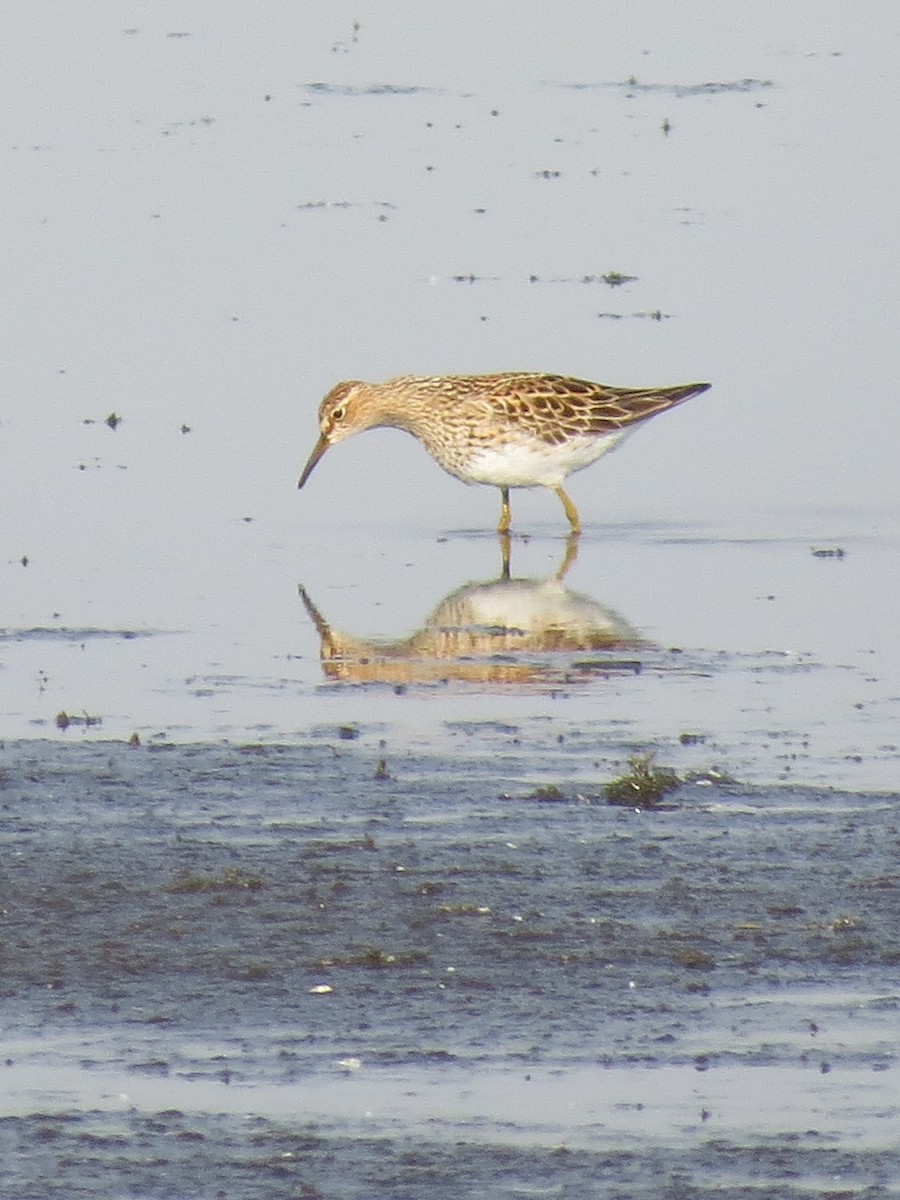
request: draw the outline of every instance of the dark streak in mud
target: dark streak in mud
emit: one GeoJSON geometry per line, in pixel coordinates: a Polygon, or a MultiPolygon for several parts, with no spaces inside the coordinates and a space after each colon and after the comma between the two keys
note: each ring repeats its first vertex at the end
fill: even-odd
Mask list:
{"type": "Polygon", "coordinates": [[[316,95],[350,97],[364,97],[377,96],[382,97],[407,96],[423,94],[436,95],[444,94],[442,89],[415,85],[404,85],[389,83],[371,83],[360,85],[326,83],[328,82],[312,82],[305,85],[308,92],[316,95]]]}
{"type": "Polygon", "coordinates": [[[103,640],[132,640],[162,636],[171,631],[152,630],[108,629],[88,627],[70,628],[62,627],[36,627],[21,629],[0,629],[0,642],[8,641],[13,642],[68,642],[78,644],[90,641],[103,640]]]}
{"type": "Polygon", "coordinates": [[[624,91],[628,95],[639,93],[666,93],[679,97],[688,97],[702,95],[743,94],[774,87],[773,81],[750,78],[728,81],[709,81],[696,84],[682,84],[639,81],[635,76],[623,81],[552,83],[548,81],[545,85],[570,90],[594,90],[604,88],[624,91]]]}

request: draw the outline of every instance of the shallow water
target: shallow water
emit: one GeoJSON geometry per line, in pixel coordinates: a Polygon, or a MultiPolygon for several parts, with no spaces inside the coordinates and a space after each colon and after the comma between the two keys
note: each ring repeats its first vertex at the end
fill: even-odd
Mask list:
{"type": "Polygon", "coordinates": [[[676,26],[657,4],[534,7],[460,4],[377,13],[272,3],[252,21],[184,4],[175,20],[136,4],[21,10],[4,39],[4,253],[16,281],[6,323],[10,370],[0,429],[0,1189],[18,1197],[77,1196],[888,1196],[899,1192],[896,1030],[900,644],[894,634],[897,553],[895,342],[897,224],[882,121],[894,102],[896,11],[876,2],[861,23],[842,4],[755,5],[740,17],[682,4],[676,26]],[[713,391],[664,416],[570,486],[586,529],[574,548],[554,496],[515,492],[508,569],[496,534],[497,495],[446,478],[410,438],[379,430],[332,450],[301,494],[295,478],[314,441],[317,399],[341,377],[547,369],[624,385],[712,378],[713,391]],[[689,781],[657,811],[608,806],[604,786],[646,752],[689,781]]]}
{"type": "MultiPolygon", "coordinates": [[[[86,601],[34,622],[45,578],[29,565],[13,596],[26,620],[2,630],[4,725],[9,736],[57,736],[62,719],[67,740],[90,737],[184,742],[211,739],[291,741],[322,725],[354,724],[371,745],[448,747],[458,721],[516,727],[524,746],[536,749],[559,736],[595,746],[594,760],[615,769],[634,749],[658,747],[679,768],[719,767],[740,779],[893,789],[898,777],[898,652],[889,612],[898,539],[873,532],[874,522],[818,514],[796,522],[801,532],[770,534],[770,519],[759,513],[712,529],[672,524],[587,532],[564,579],[565,541],[546,537],[513,542],[511,580],[503,580],[496,537],[454,534],[414,537],[360,530],[346,535],[346,561],[323,569],[314,550],[301,563],[286,542],[255,543],[246,574],[229,586],[231,562],[221,564],[222,578],[197,580],[189,563],[153,564],[130,582],[146,606],[162,590],[155,625],[125,621],[108,598],[99,605],[114,620],[90,625],[74,618],[98,606],[86,601]],[[814,550],[838,547],[843,557],[817,557],[814,550]]],[[[87,593],[91,579],[71,588],[87,593]]]]}

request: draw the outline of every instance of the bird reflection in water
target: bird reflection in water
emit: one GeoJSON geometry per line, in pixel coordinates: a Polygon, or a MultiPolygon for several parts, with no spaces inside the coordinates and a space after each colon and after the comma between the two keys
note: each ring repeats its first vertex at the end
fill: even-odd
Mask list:
{"type": "Polygon", "coordinates": [[[621,656],[649,645],[622,616],[593,599],[566,586],[564,580],[577,555],[577,539],[570,536],[562,564],[556,574],[544,579],[518,579],[511,577],[509,537],[501,537],[502,567],[500,578],[487,582],[471,582],[457,588],[441,601],[416,633],[401,640],[359,639],[332,627],[300,584],[299,595],[319,634],[321,662],[326,679],[348,683],[419,684],[454,682],[488,685],[526,684],[552,685],[612,674],[637,674],[641,660],[621,656]]]}

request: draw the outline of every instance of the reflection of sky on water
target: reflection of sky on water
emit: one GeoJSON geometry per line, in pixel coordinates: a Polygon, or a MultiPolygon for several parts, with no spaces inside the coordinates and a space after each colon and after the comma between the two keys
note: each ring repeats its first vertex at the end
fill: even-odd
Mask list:
{"type": "MultiPolygon", "coordinates": [[[[187,738],[297,729],[320,705],[319,636],[296,606],[299,580],[329,624],[362,640],[404,641],[461,583],[496,573],[496,539],[460,533],[494,526],[496,495],[446,478],[411,439],[377,430],[342,446],[303,494],[294,489],[322,394],[339,378],[536,367],[627,385],[711,377],[715,390],[645,429],[624,448],[571,482],[587,533],[566,586],[625,616],[643,640],[713,655],[800,654],[837,673],[827,699],[792,682],[766,701],[769,719],[791,730],[834,721],[851,747],[857,722],[870,720],[862,745],[881,745],[897,658],[886,637],[898,414],[893,398],[896,222],[879,114],[890,110],[892,8],[852,21],[844,5],[753,5],[736,24],[700,5],[661,22],[657,6],[531,8],[463,3],[446,12],[403,6],[390,18],[275,4],[245,23],[233,14],[183,7],[176,28],[162,10],[25,9],[11,16],[4,71],[8,216],[1,235],[11,276],[6,399],[0,413],[0,629],[0,717],[6,734],[51,731],[57,710],[103,714],[109,737],[158,727],[187,738]],[[159,632],[153,639],[21,640],[32,629],[159,632]],[[844,541],[849,555],[839,563],[811,560],[810,545],[844,541]]],[[[757,727],[757,691],[735,674],[733,702],[680,687],[674,718],[671,694],[642,682],[618,702],[643,737],[677,724],[757,727]]],[[[558,568],[560,527],[543,493],[515,494],[517,576],[546,580],[558,568]]],[[[363,718],[379,701],[333,694],[328,703],[363,718]]],[[[497,700],[468,695],[464,712],[492,713],[497,700]]],[[[587,691],[578,710],[602,721],[606,708],[587,691]]],[[[390,713],[389,721],[424,721],[422,708],[390,713]]],[[[504,700],[536,716],[535,700],[504,700]]]]}
{"type": "MultiPolygon", "coordinates": [[[[597,496],[595,514],[634,510],[639,479],[642,505],[713,503],[726,492],[781,501],[892,500],[887,443],[895,429],[891,312],[897,309],[893,188],[876,113],[889,111],[891,9],[859,23],[843,5],[753,6],[736,25],[701,6],[664,22],[652,4],[617,14],[579,3],[543,13],[502,5],[454,7],[452,18],[407,7],[393,19],[363,21],[358,41],[334,52],[351,22],[278,5],[249,24],[184,10],[185,37],[172,37],[165,14],[134,13],[134,33],[123,32],[122,13],[24,10],[11,18],[6,104],[7,253],[17,281],[9,321],[11,419],[38,425],[45,443],[64,438],[73,461],[80,419],[117,410],[151,437],[186,420],[202,445],[190,452],[157,446],[151,481],[190,491],[189,470],[199,471],[223,508],[231,495],[257,503],[295,472],[320,397],[337,378],[536,367],[628,384],[710,377],[717,390],[578,483],[580,496],[597,496]],[[668,321],[599,321],[599,310],[671,312],[668,321]],[[612,270],[638,277],[620,290],[579,282],[612,270]],[[864,404],[865,423],[844,419],[849,402],[864,404]],[[772,85],[709,93],[708,83],[772,85]]],[[[410,508],[472,520],[479,503],[395,438],[385,520],[410,508]]],[[[299,527],[325,518],[337,497],[382,505],[379,491],[354,485],[375,451],[361,444],[314,499],[289,497],[299,527]]],[[[72,503],[83,481],[54,469],[55,447],[47,445],[48,465],[29,481],[9,481],[19,495],[48,472],[58,504],[72,503]]]]}

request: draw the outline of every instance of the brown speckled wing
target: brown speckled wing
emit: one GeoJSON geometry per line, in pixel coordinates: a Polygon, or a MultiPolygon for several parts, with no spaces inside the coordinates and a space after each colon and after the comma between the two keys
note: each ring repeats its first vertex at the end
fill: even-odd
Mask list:
{"type": "Polygon", "coordinates": [[[521,374],[479,378],[478,389],[491,402],[498,422],[529,433],[548,444],[562,444],[570,438],[582,436],[600,436],[621,431],[675,405],[707,387],[702,384],[682,385],[670,388],[629,389],[611,387],[558,375],[521,374]]]}

